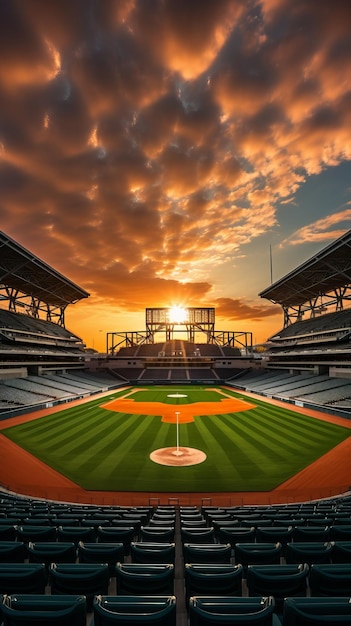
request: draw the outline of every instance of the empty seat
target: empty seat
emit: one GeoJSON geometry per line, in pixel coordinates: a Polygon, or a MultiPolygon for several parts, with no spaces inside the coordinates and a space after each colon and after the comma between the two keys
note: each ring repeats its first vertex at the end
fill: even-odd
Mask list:
{"type": "Polygon", "coordinates": [[[258,526],[256,530],[256,540],[259,542],[280,542],[284,548],[288,542],[292,540],[294,529],[292,526],[280,526],[276,526],[264,527],[258,526]]]}
{"type": "Polygon", "coordinates": [[[173,595],[167,596],[100,596],[95,597],[93,609],[94,611],[94,626],[109,626],[116,624],[134,626],[142,626],[145,624],[151,624],[154,626],[175,626],[176,622],[176,599],[173,595]]]}
{"type": "Polygon", "coordinates": [[[48,566],[51,562],[74,563],[76,560],[76,545],[72,542],[29,542],[27,549],[30,562],[43,563],[48,566]]]}
{"type": "Polygon", "coordinates": [[[97,530],[97,539],[98,543],[122,543],[124,547],[124,555],[127,556],[130,554],[130,545],[132,541],[135,537],[135,530],[133,526],[128,526],[119,528],[113,527],[106,527],[100,526],[97,530]]]}
{"type": "Polygon", "coordinates": [[[57,530],[57,536],[59,542],[74,542],[77,546],[80,541],[95,541],[95,532],[94,528],[90,527],[72,526],[59,526],[57,530]]]}
{"type": "Polygon", "coordinates": [[[283,564],[281,565],[249,565],[247,571],[247,585],[250,596],[263,596],[270,595],[274,596],[276,606],[276,610],[281,611],[282,609],[284,597],[291,596],[306,596],[309,569],[307,564],[283,564]]]}
{"type": "Polygon", "coordinates": [[[351,607],[350,596],[341,598],[334,597],[314,598],[286,598],[284,602],[283,619],[283,626],[308,626],[326,624],[335,626],[339,624],[351,624],[351,607]]]}
{"type": "Polygon", "coordinates": [[[184,569],[184,575],[187,603],[191,596],[201,595],[205,594],[212,595],[217,595],[242,596],[242,585],[243,569],[242,565],[220,564],[204,564],[186,563],[184,569]]]}
{"type": "MultiPolygon", "coordinates": [[[[17,526],[12,524],[7,523],[5,524],[1,524],[0,527],[0,541],[13,541],[16,539],[17,535],[17,526]]],[[[8,521],[7,519],[6,522],[8,521]]]]}
{"type": "Polygon", "coordinates": [[[37,541],[55,541],[57,537],[57,532],[55,526],[25,525],[23,526],[18,526],[17,531],[17,537],[19,541],[23,541],[25,543],[37,541]]]}
{"type": "Polygon", "coordinates": [[[131,561],[134,563],[175,563],[175,543],[143,542],[132,542],[130,550],[131,561]]]}
{"type": "Polygon", "coordinates": [[[158,542],[174,542],[175,536],[175,526],[142,526],[140,532],[141,541],[158,542]]]}
{"type": "Polygon", "coordinates": [[[79,595],[80,596],[69,595],[60,597],[42,594],[40,595],[31,595],[27,594],[19,595],[12,594],[4,597],[0,610],[4,618],[4,623],[8,626],[48,626],[56,625],[59,626],[86,626],[86,601],[85,596],[79,595]]]}
{"type": "Polygon", "coordinates": [[[204,543],[208,544],[210,543],[214,543],[215,537],[215,531],[213,526],[211,527],[201,527],[191,528],[185,527],[181,528],[181,541],[184,543],[204,543]]]}
{"type": "Polygon", "coordinates": [[[242,542],[247,543],[255,541],[256,533],[256,529],[254,526],[248,527],[234,526],[230,527],[226,526],[221,526],[218,531],[218,537],[220,542],[225,543],[230,543],[232,547],[238,542],[242,542]]]}
{"type": "Polygon", "coordinates": [[[327,563],[331,562],[332,554],[334,546],[333,542],[295,542],[291,543],[288,543],[286,547],[286,553],[285,557],[287,563],[306,563],[310,564],[315,563],[327,563]]]}
{"type": "Polygon", "coordinates": [[[117,595],[173,595],[174,579],[174,564],[157,564],[117,563],[116,568],[116,579],[117,595]]]}
{"type": "Polygon", "coordinates": [[[217,626],[221,624],[236,624],[242,626],[246,624],[254,624],[258,626],[272,626],[275,605],[273,597],[252,598],[246,597],[212,596],[192,596],[189,601],[189,608],[190,626],[217,626]]]}
{"type": "Polygon", "coordinates": [[[15,541],[0,541],[0,562],[5,563],[20,563],[24,562],[27,557],[27,550],[26,546],[23,542],[15,541]]]}
{"type": "Polygon", "coordinates": [[[245,567],[252,564],[279,564],[282,550],[282,545],[278,542],[275,543],[271,542],[267,542],[263,543],[239,543],[235,544],[234,549],[235,562],[240,563],[245,567]]]}
{"type": "Polygon", "coordinates": [[[92,603],[94,595],[107,595],[109,586],[110,576],[109,568],[107,564],[88,564],[84,563],[64,564],[60,564],[52,563],[49,569],[51,590],[52,595],[79,594],[86,595],[87,601],[87,607],[88,611],[92,611],[92,603]]]}
{"type": "Polygon", "coordinates": [[[215,544],[185,543],[183,546],[183,553],[184,563],[229,563],[231,558],[231,553],[232,549],[230,544],[215,544]]]}
{"type": "Polygon", "coordinates": [[[299,542],[308,541],[327,541],[329,538],[329,526],[313,526],[295,526],[293,534],[293,541],[299,542]]]}
{"type": "Polygon", "coordinates": [[[332,555],[332,563],[351,563],[351,541],[335,541],[333,548],[332,555]]]}
{"type": "Polygon", "coordinates": [[[79,542],[78,547],[78,558],[80,563],[107,563],[110,569],[110,573],[114,572],[114,568],[117,562],[124,562],[124,548],[123,543],[89,543],[79,542]]]}
{"type": "Polygon", "coordinates": [[[342,525],[336,524],[330,527],[330,540],[339,541],[351,541],[351,524],[349,525],[342,525]]]}
{"type": "Polygon", "coordinates": [[[329,564],[312,564],[310,569],[309,580],[311,595],[314,596],[345,596],[350,595],[351,587],[351,563],[333,564],[327,563],[329,564]]]}
{"type": "Polygon", "coordinates": [[[47,573],[44,564],[30,563],[0,563],[0,593],[5,594],[23,594],[27,593],[38,594],[44,594],[47,581],[47,573]]]}

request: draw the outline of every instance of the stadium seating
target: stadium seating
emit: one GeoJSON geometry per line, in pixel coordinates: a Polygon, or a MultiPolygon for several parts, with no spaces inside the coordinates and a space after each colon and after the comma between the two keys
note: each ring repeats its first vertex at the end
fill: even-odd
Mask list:
{"type": "Polygon", "coordinates": [[[309,580],[310,590],[312,596],[345,596],[350,595],[351,587],[351,563],[335,564],[337,563],[329,564],[312,564],[310,569],[309,580]]]}
{"type": "Polygon", "coordinates": [[[119,562],[124,562],[124,552],[125,552],[123,543],[93,543],[79,542],[77,551],[78,555],[78,559],[80,563],[107,563],[109,567],[110,575],[113,575],[115,565],[119,562]]]}
{"type": "Polygon", "coordinates": [[[43,594],[39,595],[21,594],[12,594],[4,597],[3,602],[0,608],[0,615],[2,614],[6,626],[86,626],[86,621],[87,609],[85,596],[81,595],[52,596],[43,594]]]}
{"type": "Polygon", "coordinates": [[[273,597],[251,598],[245,597],[213,596],[192,596],[189,601],[189,610],[190,626],[218,626],[222,624],[238,625],[253,624],[260,626],[271,626],[275,623],[274,608],[275,606],[273,597]]]}
{"type": "Polygon", "coordinates": [[[281,611],[284,598],[288,596],[306,596],[307,590],[309,569],[307,564],[292,565],[286,564],[278,565],[249,565],[247,571],[247,578],[246,582],[250,596],[265,596],[270,595],[274,596],[277,611],[281,611]]]}
{"type": "Polygon", "coordinates": [[[331,561],[334,548],[333,542],[309,542],[305,541],[303,542],[298,542],[288,543],[286,547],[286,554],[285,558],[287,563],[308,563],[309,565],[313,563],[330,563],[331,561]]]}
{"type": "Polygon", "coordinates": [[[174,589],[174,564],[155,564],[117,563],[116,568],[116,579],[117,595],[164,595],[168,596],[173,595],[174,589]]]}
{"type": "Polygon", "coordinates": [[[184,569],[184,575],[186,595],[186,600],[188,603],[190,596],[205,595],[215,595],[242,596],[242,590],[243,567],[241,565],[221,564],[204,564],[186,563],[184,569]]]}
{"type": "Polygon", "coordinates": [[[23,542],[15,541],[0,541],[0,563],[20,563],[24,562],[28,555],[26,546],[23,542]]]}
{"type": "Polygon", "coordinates": [[[328,624],[334,626],[341,624],[351,624],[351,604],[349,594],[347,597],[335,598],[337,597],[313,598],[286,598],[284,602],[283,617],[282,622],[283,626],[319,626],[322,624],[328,624]]]}
{"type": "Polygon", "coordinates": [[[245,568],[249,565],[256,564],[279,564],[282,551],[282,545],[278,542],[274,543],[270,542],[257,543],[239,543],[235,544],[234,549],[235,563],[241,563],[245,568]]]}
{"type": "Polygon", "coordinates": [[[222,563],[229,563],[231,558],[231,544],[219,544],[211,543],[207,544],[203,543],[185,543],[183,546],[183,557],[185,563],[208,563],[206,564],[215,563],[219,564],[222,563]]]}
{"type": "Polygon", "coordinates": [[[49,569],[49,580],[51,587],[51,595],[57,595],[74,594],[86,596],[87,602],[87,610],[91,612],[94,595],[104,595],[108,595],[108,590],[110,578],[109,568],[107,564],[98,564],[76,563],[72,564],[52,563],[49,569]]]}
{"type": "Polygon", "coordinates": [[[14,594],[44,594],[47,581],[47,573],[44,564],[32,563],[0,563],[0,594],[5,594],[9,595],[14,594]]]}
{"type": "Polygon", "coordinates": [[[94,613],[94,626],[113,626],[113,624],[118,624],[127,626],[142,626],[145,624],[151,624],[154,626],[175,626],[176,622],[176,600],[175,596],[144,596],[140,595],[134,596],[100,596],[95,597],[93,609],[94,613]]]}
{"type": "Polygon", "coordinates": [[[170,542],[166,543],[156,542],[131,542],[130,553],[132,563],[145,563],[143,564],[152,563],[175,563],[175,543],[170,542]]]}
{"type": "Polygon", "coordinates": [[[76,545],[72,542],[30,542],[27,546],[27,550],[29,562],[43,563],[48,567],[52,562],[61,563],[74,563],[76,560],[76,545]]]}

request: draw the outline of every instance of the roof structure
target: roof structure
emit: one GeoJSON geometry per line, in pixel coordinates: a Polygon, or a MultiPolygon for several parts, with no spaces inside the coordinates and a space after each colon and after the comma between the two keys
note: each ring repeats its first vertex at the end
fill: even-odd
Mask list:
{"type": "Polygon", "coordinates": [[[304,305],[305,310],[310,309],[314,312],[318,299],[325,297],[331,302],[336,303],[337,309],[343,308],[342,303],[343,299],[351,299],[347,294],[351,287],[351,229],[339,238],[292,271],[261,292],[259,296],[281,305],[286,312],[291,307],[300,309],[304,305]]]}
{"type": "Polygon", "coordinates": [[[6,294],[1,296],[1,300],[10,299],[10,309],[15,310],[15,301],[19,302],[20,297],[29,296],[36,309],[40,309],[43,302],[46,310],[58,308],[62,312],[67,306],[89,296],[89,293],[74,283],[16,242],[0,230],[0,290],[6,294]]]}

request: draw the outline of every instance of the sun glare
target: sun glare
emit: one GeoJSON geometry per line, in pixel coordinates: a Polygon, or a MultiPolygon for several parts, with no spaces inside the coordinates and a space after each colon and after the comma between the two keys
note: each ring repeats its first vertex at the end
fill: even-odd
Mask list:
{"type": "Polygon", "coordinates": [[[169,321],[172,323],[180,324],[184,323],[187,319],[187,310],[181,306],[175,305],[169,309],[169,321]]]}

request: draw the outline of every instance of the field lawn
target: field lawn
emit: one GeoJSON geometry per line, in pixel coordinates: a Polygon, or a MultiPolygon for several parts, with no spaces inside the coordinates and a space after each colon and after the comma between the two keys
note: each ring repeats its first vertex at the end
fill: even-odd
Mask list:
{"type": "Polygon", "coordinates": [[[247,491],[268,491],[279,485],[351,435],[349,429],[323,421],[251,398],[245,398],[244,394],[225,389],[227,395],[234,398],[242,398],[254,404],[254,408],[233,413],[195,416],[194,421],[179,425],[179,445],[200,449],[208,456],[202,464],[186,467],[167,467],[150,461],[149,454],[157,449],[176,445],[176,424],[162,422],[160,415],[147,414],[144,403],[151,402],[179,405],[200,402],[218,402],[221,398],[220,389],[195,386],[182,386],[135,388],[132,398],[141,406],[140,414],[130,414],[100,407],[109,401],[126,395],[126,390],[113,392],[103,399],[98,399],[1,431],[4,435],[82,487],[88,490],[123,491],[194,492],[247,491]],[[184,394],[188,397],[170,398],[168,394],[184,394]]]}

